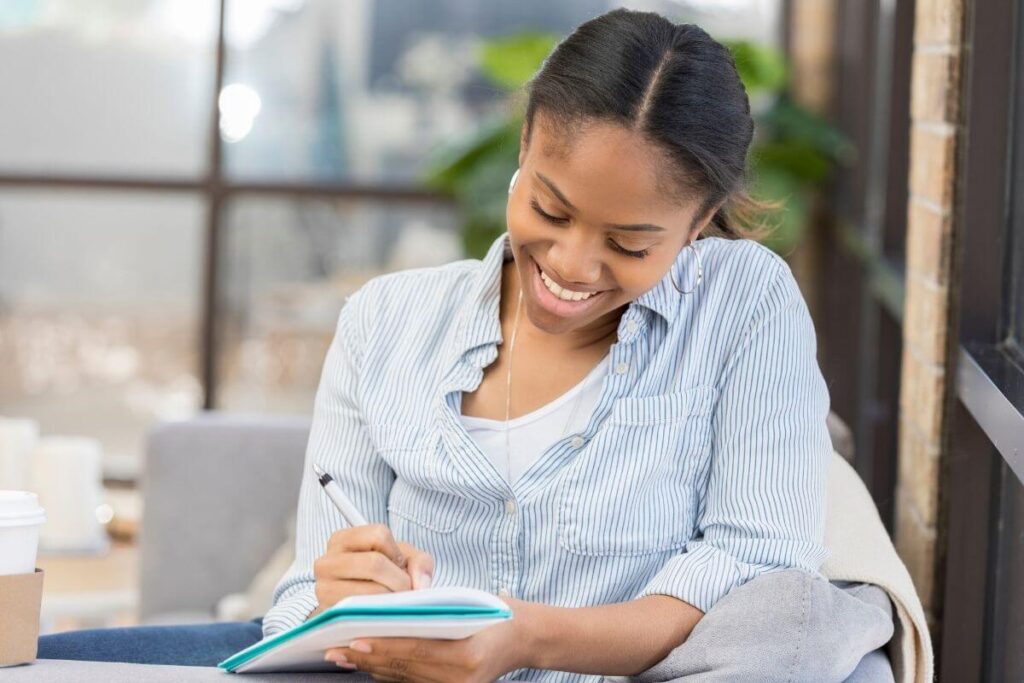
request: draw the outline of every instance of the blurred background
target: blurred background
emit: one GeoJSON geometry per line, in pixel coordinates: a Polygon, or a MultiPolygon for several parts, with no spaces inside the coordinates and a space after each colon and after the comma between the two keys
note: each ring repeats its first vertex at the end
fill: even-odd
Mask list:
{"type": "MultiPolygon", "coordinates": [[[[506,186],[516,163],[522,87],[554,45],[580,23],[619,4],[596,0],[481,2],[477,0],[4,0],[0,16],[0,416],[0,487],[38,489],[50,514],[40,565],[47,569],[43,628],[52,630],[178,618],[144,595],[163,553],[145,507],[178,480],[151,464],[170,442],[154,443],[154,429],[209,419],[300,426],[308,419],[326,350],[345,297],[377,273],[478,257],[503,227],[506,186]]],[[[1006,644],[1024,640],[1024,223],[1013,201],[1019,183],[1018,68],[1024,55],[1018,7],[974,0],[646,0],[628,5],[700,25],[731,48],[749,93],[758,129],[749,162],[754,195],[782,202],[768,245],[791,263],[816,322],[820,361],[832,394],[835,438],[867,484],[927,607],[943,680],[1024,680],[1024,655],[1006,644]]],[[[190,617],[228,618],[263,609],[256,584],[276,581],[288,530],[282,523],[248,565],[192,601],[190,617]]],[[[175,461],[187,472],[199,459],[186,438],[175,461]]]]}

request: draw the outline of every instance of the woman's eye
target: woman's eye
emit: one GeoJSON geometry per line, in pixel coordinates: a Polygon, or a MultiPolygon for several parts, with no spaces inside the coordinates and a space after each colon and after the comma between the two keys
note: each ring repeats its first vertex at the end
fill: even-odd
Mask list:
{"type": "MultiPolygon", "coordinates": [[[[567,218],[552,216],[543,210],[535,199],[531,199],[530,204],[533,210],[541,217],[545,220],[553,224],[563,224],[568,222],[567,218]]],[[[616,251],[622,254],[635,258],[642,259],[648,255],[649,250],[645,249],[636,251],[627,249],[617,243],[613,240],[609,240],[609,245],[616,251]]]]}
{"type": "Polygon", "coordinates": [[[617,251],[628,256],[641,259],[647,256],[650,250],[646,249],[635,251],[626,249],[612,240],[609,240],[609,244],[617,251]]]}
{"type": "Polygon", "coordinates": [[[552,223],[559,224],[567,222],[568,219],[552,216],[544,211],[536,200],[531,200],[531,206],[538,215],[539,215],[544,219],[552,223]]]}

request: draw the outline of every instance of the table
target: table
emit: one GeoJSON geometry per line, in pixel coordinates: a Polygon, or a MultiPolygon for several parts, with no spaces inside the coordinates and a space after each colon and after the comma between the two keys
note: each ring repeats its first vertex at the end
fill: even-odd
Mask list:
{"type": "Polygon", "coordinates": [[[58,554],[40,553],[37,565],[45,571],[44,587],[41,614],[41,626],[43,634],[74,629],[134,625],[138,599],[138,563],[137,548],[132,544],[114,543],[106,552],[95,554],[58,554]]]}
{"type": "Polygon", "coordinates": [[[215,667],[197,667],[41,659],[32,664],[0,669],[0,679],[5,683],[65,683],[70,680],[79,683],[109,683],[113,681],[130,681],[142,683],[186,683],[211,681],[239,683],[317,683],[330,681],[337,683],[339,674],[346,676],[345,683],[365,683],[374,681],[368,674],[356,672],[346,672],[340,669],[336,672],[300,674],[291,673],[275,674],[248,674],[236,677],[215,667]]]}
{"type": "Polygon", "coordinates": [[[373,683],[373,678],[367,674],[359,672],[350,672],[340,669],[336,672],[299,674],[295,673],[233,675],[214,667],[197,667],[41,659],[31,664],[0,669],[0,678],[5,683],[65,683],[70,680],[79,683],[109,683],[113,681],[129,681],[141,683],[184,683],[216,681],[224,683],[230,680],[234,683],[324,683],[329,681],[336,683],[343,679],[345,683],[373,683]],[[339,680],[339,674],[346,677],[339,680]]]}

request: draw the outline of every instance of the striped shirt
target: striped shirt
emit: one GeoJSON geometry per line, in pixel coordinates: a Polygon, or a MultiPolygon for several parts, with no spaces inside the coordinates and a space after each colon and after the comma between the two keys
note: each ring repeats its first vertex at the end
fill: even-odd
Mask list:
{"type": "MultiPolygon", "coordinates": [[[[296,561],[275,589],[275,603],[262,622],[266,637],[302,622],[317,605],[312,567],[332,532],[345,524],[312,475],[312,461],[329,471],[370,521],[386,523],[396,537],[434,555],[434,586],[469,586],[529,601],[572,608],[621,602],[653,594],[671,595],[706,612],[731,590],[764,572],[793,567],[816,574],[828,554],[823,544],[825,479],[832,448],[826,424],[831,399],[816,359],[816,335],[808,310],[786,262],[754,241],[709,237],[697,240],[704,278],[692,294],[679,294],[667,276],[624,308],[608,361],[611,367],[586,427],[553,443],[511,486],[460,424],[462,393],[476,390],[502,339],[499,304],[502,264],[510,255],[506,232],[492,244],[485,258],[386,274],[367,282],[343,306],[318,387],[298,507],[296,561]]],[[[508,677],[538,681],[597,681],[600,677],[549,671],[519,670],[508,677]]],[[[690,288],[697,274],[692,252],[685,248],[671,268],[676,281],[690,288]]]]}

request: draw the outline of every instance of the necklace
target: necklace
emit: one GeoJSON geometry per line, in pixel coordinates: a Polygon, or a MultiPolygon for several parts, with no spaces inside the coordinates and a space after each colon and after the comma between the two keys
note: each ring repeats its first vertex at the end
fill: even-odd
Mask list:
{"type": "MultiPolygon", "coordinates": [[[[506,387],[506,403],[504,437],[505,447],[506,480],[511,487],[512,482],[511,473],[511,465],[510,430],[509,426],[510,418],[511,388],[514,351],[518,329],[523,296],[521,287],[519,291],[512,333],[510,338],[506,387]]],[[[564,439],[569,428],[575,418],[585,392],[585,387],[578,387],[577,395],[573,408],[558,440],[564,439]]],[[[587,377],[582,381],[586,382],[587,377]]]]}

